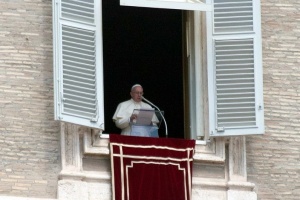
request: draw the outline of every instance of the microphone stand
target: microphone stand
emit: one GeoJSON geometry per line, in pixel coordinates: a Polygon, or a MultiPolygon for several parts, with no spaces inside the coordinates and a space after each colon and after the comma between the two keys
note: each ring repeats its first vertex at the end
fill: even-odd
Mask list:
{"type": "Polygon", "coordinates": [[[165,119],[160,109],[148,100],[144,97],[142,95],[142,100],[146,101],[148,103],[156,108],[159,112],[163,120],[165,125],[166,137],[168,137],[168,133],[167,124],[165,119]]]}

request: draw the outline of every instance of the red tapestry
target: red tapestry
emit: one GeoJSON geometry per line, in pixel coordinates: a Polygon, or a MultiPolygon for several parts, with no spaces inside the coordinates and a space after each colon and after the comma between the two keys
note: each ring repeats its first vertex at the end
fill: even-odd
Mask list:
{"type": "Polygon", "coordinates": [[[189,140],[169,138],[159,138],[139,137],[110,134],[111,167],[112,169],[112,178],[113,200],[191,200],[192,171],[193,157],[195,145],[195,140],[189,140]]]}

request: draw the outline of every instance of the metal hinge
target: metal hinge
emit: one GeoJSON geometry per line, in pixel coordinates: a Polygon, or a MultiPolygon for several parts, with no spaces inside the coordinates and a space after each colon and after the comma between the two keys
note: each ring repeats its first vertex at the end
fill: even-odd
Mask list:
{"type": "Polygon", "coordinates": [[[225,128],[223,127],[218,127],[216,128],[217,132],[224,132],[225,130],[225,128]]]}

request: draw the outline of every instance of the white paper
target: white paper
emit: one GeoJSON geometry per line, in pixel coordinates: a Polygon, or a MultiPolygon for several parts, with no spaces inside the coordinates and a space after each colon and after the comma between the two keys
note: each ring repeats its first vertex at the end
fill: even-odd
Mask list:
{"type": "Polygon", "coordinates": [[[154,109],[140,109],[138,115],[137,113],[137,117],[136,124],[139,125],[152,125],[152,121],[154,113],[154,109]]]}

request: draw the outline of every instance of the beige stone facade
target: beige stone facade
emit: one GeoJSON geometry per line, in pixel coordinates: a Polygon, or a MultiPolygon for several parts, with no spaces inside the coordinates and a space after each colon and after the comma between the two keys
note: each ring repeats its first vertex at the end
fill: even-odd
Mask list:
{"type": "MultiPolygon", "coordinates": [[[[32,200],[36,198],[53,199],[97,199],[106,200],[111,199],[110,165],[107,137],[99,139],[98,134],[89,129],[68,124],[61,124],[53,120],[53,77],[52,44],[52,0],[34,0],[30,1],[18,0],[0,0],[0,146],[1,152],[0,175],[0,199],[7,200],[32,200]]],[[[261,0],[262,20],[264,89],[264,102],[266,131],[263,136],[220,138],[214,139],[207,143],[198,144],[195,156],[193,180],[193,199],[264,200],[298,199],[300,194],[300,183],[299,179],[300,169],[300,130],[299,119],[300,98],[298,94],[300,90],[300,52],[299,47],[300,27],[299,16],[300,2],[296,0],[261,0]]]]}
{"type": "Polygon", "coordinates": [[[0,195],[20,196],[43,197],[53,198],[56,197],[58,174],[61,169],[60,159],[59,130],[59,123],[53,120],[53,111],[52,46],[52,6],[51,1],[5,1],[0,1],[0,118],[0,147],[1,151],[0,176],[0,195]]]}
{"type": "Polygon", "coordinates": [[[262,0],[262,24],[263,52],[264,96],[265,118],[266,131],[264,136],[259,136],[247,137],[247,166],[248,180],[256,184],[255,188],[258,195],[258,199],[270,200],[293,199],[298,199],[300,194],[300,183],[299,179],[300,171],[300,147],[299,143],[300,139],[300,128],[299,124],[300,116],[299,112],[300,102],[299,91],[300,93],[300,69],[299,64],[300,53],[299,49],[300,45],[299,41],[300,33],[299,15],[300,1],[262,0]]]}

